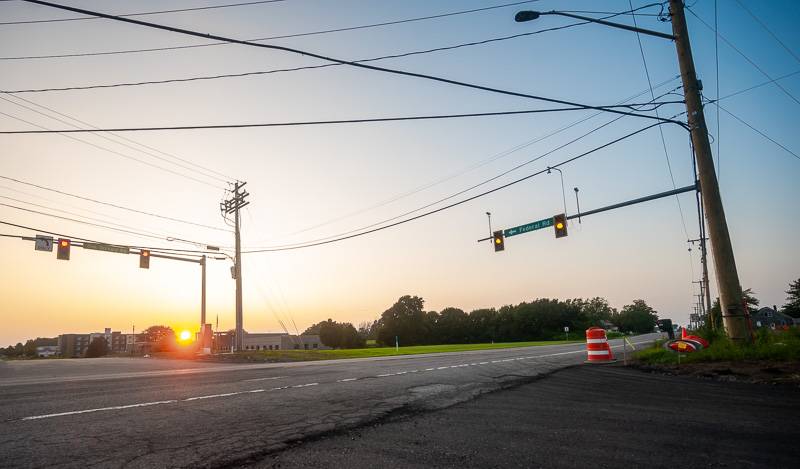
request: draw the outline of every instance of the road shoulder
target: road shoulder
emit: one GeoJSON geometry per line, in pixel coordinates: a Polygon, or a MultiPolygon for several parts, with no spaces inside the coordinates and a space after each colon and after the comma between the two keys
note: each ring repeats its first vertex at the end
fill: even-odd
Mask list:
{"type": "Polygon", "coordinates": [[[797,439],[796,423],[800,417],[800,390],[793,387],[721,382],[688,377],[656,375],[616,366],[581,366],[557,372],[544,379],[487,395],[440,411],[405,416],[302,443],[265,457],[254,467],[591,467],[673,467],[677,463],[700,467],[794,467],[800,455],[797,439]]]}

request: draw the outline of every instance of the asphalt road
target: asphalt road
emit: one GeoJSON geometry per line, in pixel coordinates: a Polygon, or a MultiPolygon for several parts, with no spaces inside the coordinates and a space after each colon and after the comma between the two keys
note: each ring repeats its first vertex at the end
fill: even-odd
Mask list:
{"type": "MultiPolygon", "coordinates": [[[[354,428],[392,416],[439,409],[584,361],[584,344],[498,350],[282,364],[216,364],[148,359],[100,359],[0,362],[0,467],[226,467],[252,464],[296,442],[315,438],[330,432],[354,428]]],[[[635,337],[634,343],[650,343],[658,334],[635,337]]],[[[621,350],[620,341],[612,341],[616,351],[621,350]]]]}
{"type": "Polygon", "coordinates": [[[701,468],[710,467],[786,469],[799,467],[800,453],[797,422],[800,418],[800,391],[797,387],[742,383],[727,383],[690,377],[662,376],[612,365],[571,367],[532,383],[484,396],[443,410],[398,418],[320,438],[268,456],[253,466],[260,468],[445,468],[701,468]]]}

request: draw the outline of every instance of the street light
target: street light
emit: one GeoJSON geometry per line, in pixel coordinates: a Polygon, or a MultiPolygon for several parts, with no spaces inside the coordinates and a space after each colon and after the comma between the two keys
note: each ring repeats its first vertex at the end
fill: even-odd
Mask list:
{"type": "Polygon", "coordinates": [[[668,34],[627,25],[579,15],[564,12],[556,11],[541,12],[535,11],[520,11],[515,16],[515,22],[525,22],[535,20],[546,15],[553,15],[562,16],[605,25],[608,26],[653,36],[671,40],[675,40],[675,36],[668,34]]]}
{"type": "Polygon", "coordinates": [[[520,22],[532,21],[546,15],[556,15],[604,25],[638,33],[668,39],[675,42],[676,49],[684,93],[688,124],[687,128],[690,132],[703,204],[705,208],[705,214],[719,288],[721,307],[728,336],[735,342],[749,342],[752,336],[748,326],[748,313],[741,303],[742,290],[736,267],[732,245],[719,189],[703,108],[700,83],[697,77],[688,34],[683,0],[669,0],[669,10],[673,35],[565,12],[555,11],[542,12],[534,11],[521,11],[516,14],[515,21],[520,22]]]}

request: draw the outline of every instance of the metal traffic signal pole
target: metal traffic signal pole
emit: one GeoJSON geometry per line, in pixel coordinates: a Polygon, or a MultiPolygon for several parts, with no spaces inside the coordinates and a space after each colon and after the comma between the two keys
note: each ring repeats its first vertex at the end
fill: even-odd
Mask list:
{"type": "Polygon", "coordinates": [[[732,246],[715,171],[699,87],[692,55],[686,22],[683,0],[669,0],[673,32],[681,74],[688,119],[695,156],[703,204],[714,261],[715,270],[718,283],[721,309],[727,336],[736,342],[746,342],[752,338],[742,300],[742,290],[737,271],[732,246]]]}

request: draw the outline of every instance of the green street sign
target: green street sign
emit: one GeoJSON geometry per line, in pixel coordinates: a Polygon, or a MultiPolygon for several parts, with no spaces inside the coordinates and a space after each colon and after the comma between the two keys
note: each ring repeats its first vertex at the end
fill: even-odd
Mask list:
{"type": "Polygon", "coordinates": [[[548,218],[536,221],[523,225],[503,230],[504,237],[508,237],[524,233],[541,229],[553,226],[553,217],[548,218]]]}
{"type": "Polygon", "coordinates": [[[118,253],[123,254],[129,254],[130,252],[128,247],[118,246],[101,243],[83,243],[83,248],[88,249],[101,251],[118,253]]]}

